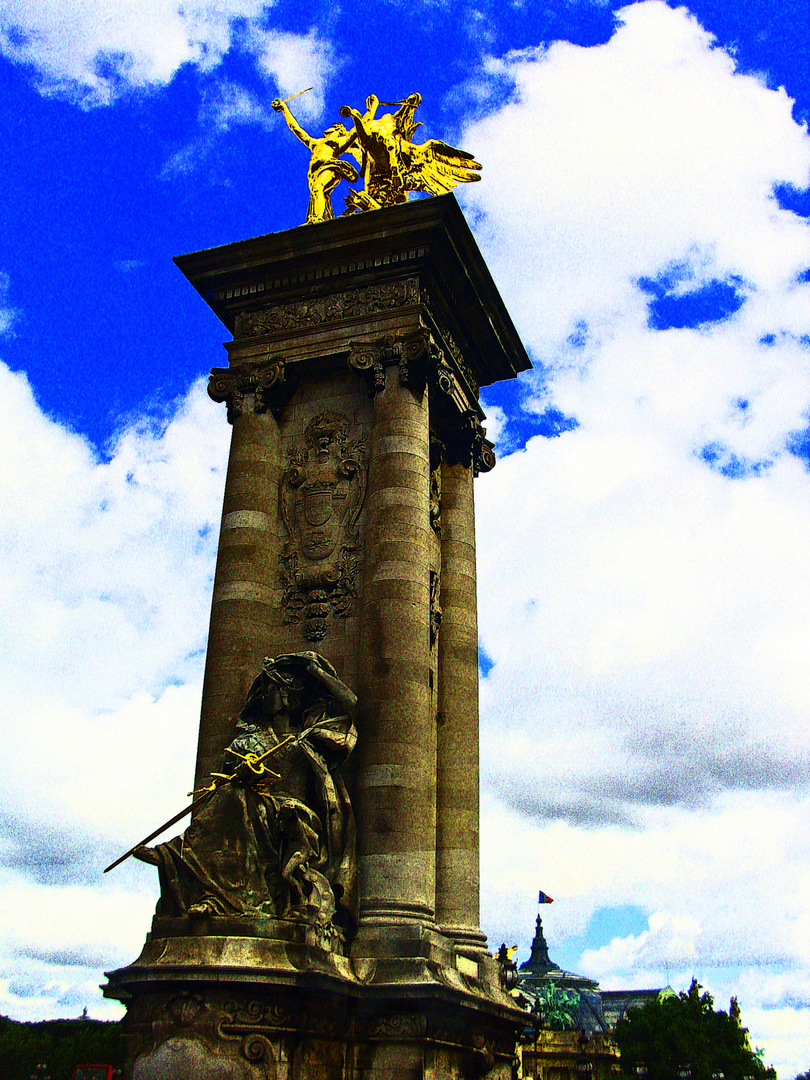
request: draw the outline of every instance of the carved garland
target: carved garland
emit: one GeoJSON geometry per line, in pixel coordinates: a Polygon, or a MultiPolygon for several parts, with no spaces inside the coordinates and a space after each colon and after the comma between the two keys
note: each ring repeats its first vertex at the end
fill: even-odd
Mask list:
{"type": "Polygon", "coordinates": [[[241,338],[314,327],[357,316],[365,316],[415,304],[420,299],[419,282],[415,277],[401,280],[347,290],[326,296],[298,300],[255,311],[241,312],[235,319],[234,337],[241,338]]]}

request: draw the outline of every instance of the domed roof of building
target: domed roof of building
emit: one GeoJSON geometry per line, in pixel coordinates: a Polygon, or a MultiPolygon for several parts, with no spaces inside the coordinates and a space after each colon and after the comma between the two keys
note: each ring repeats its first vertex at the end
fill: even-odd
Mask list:
{"type": "Polygon", "coordinates": [[[576,1028],[586,1034],[608,1030],[603,1016],[600,991],[598,982],[562,969],[550,959],[539,914],[529,960],[519,966],[519,989],[530,993],[542,1011],[544,1003],[557,997],[563,1004],[570,1002],[570,1028],[576,1028]],[[576,1005],[572,996],[576,994],[576,1005]]]}

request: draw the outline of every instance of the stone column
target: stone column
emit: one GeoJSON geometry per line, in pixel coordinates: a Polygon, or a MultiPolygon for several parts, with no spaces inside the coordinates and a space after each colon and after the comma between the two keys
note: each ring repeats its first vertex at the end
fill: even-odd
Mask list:
{"type": "Polygon", "coordinates": [[[430,680],[429,516],[429,435],[427,390],[415,392],[401,384],[396,366],[387,368],[385,386],[374,399],[366,509],[366,569],[361,614],[359,670],[359,731],[355,805],[358,814],[361,882],[361,927],[393,921],[433,923],[435,900],[435,728],[431,721],[430,680]]]}
{"type": "Polygon", "coordinates": [[[212,379],[211,397],[226,401],[233,428],[225,489],[223,511],[215,577],[204,680],[195,787],[201,787],[210,772],[218,769],[222,749],[232,740],[234,724],[256,672],[260,669],[268,641],[281,622],[280,595],[277,579],[278,542],[275,529],[278,513],[278,487],[282,461],[279,428],[271,412],[265,408],[260,389],[217,394],[212,379]]]}
{"type": "Polygon", "coordinates": [[[439,634],[439,692],[437,726],[437,873],[436,918],[441,928],[461,946],[484,948],[485,940],[479,929],[479,797],[478,660],[473,467],[443,462],[441,482],[441,624],[439,634]]]}

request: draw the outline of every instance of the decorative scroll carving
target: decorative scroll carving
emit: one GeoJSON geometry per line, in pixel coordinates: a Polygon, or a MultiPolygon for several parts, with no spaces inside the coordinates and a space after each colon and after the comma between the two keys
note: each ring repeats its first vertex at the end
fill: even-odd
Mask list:
{"type": "Polygon", "coordinates": [[[431,648],[437,643],[442,618],[442,609],[440,605],[440,573],[431,569],[429,582],[430,592],[430,642],[431,648]]]}
{"type": "Polygon", "coordinates": [[[347,361],[350,368],[367,375],[369,386],[369,396],[373,396],[385,388],[385,367],[398,363],[400,383],[420,394],[425,388],[429,363],[433,355],[436,363],[438,354],[427,330],[421,328],[409,334],[396,336],[390,334],[375,340],[362,342],[350,341],[350,351],[347,361]]]}
{"type": "Polygon", "coordinates": [[[378,1017],[371,1021],[368,1027],[368,1038],[376,1038],[397,1040],[423,1037],[426,1031],[426,1017],[421,1014],[409,1014],[395,1014],[378,1017]]]}
{"type": "MultiPolygon", "coordinates": [[[[134,856],[159,868],[161,891],[156,914],[171,917],[261,917],[305,923],[316,931],[324,948],[339,948],[357,920],[357,868],[354,815],[339,769],[354,747],[357,738],[353,720],[356,698],[326,659],[311,651],[266,658],[249,692],[237,724],[237,734],[226,749],[210,786],[198,794],[196,817],[183,835],[152,847],[138,846],[134,856]]],[[[188,1016],[193,1024],[201,1008],[194,998],[174,1002],[174,1018],[188,1016]]]]}
{"type": "Polygon", "coordinates": [[[443,431],[444,455],[449,464],[462,464],[467,468],[472,467],[475,476],[491,470],[496,463],[493,445],[487,439],[476,409],[464,408],[465,396],[450,367],[440,360],[431,370],[434,389],[441,392],[450,399],[454,407],[443,431]]]}
{"type": "Polygon", "coordinates": [[[265,1002],[255,999],[245,1000],[234,1000],[226,1004],[226,1013],[219,1023],[220,1032],[242,1035],[255,1030],[272,1031],[281,1028],[293,1026],[293,1021],[289,1009],[275,1002],[265,1002]]]}
{"type": "Polygon", "coordinates": [[[431,527],[437,535],[441,535],[442,527],[442,512],[441,463],[444,452],[443,444],[437,439],[431,436],[430,445],[430,521],[431,527]]]}
{"type": "Polygon", "coordinates": [[[250,1076],[251,1080],[274,1080],[277,1074],[276,1062],[285,1036],[298,1028],[298,1020],[274,1000],[262,1002],[207,987],[205,1001],[199,992],[183,991],[179,994],[159,990],[140,995],[128,1005],[128,1012],[122,1024],[129,1045],[128,1056],[135,1073],[146,1080],[164,1080],[168,1076],[216,1076],[225,1079],[250,1076]],[[201,1007],[191,1021],[186,1012],[186,1001],[199,1003],[201,1007]],[[245,1072],[246,1061],[253,1065],[245,1072]]]}
{"type": "Polygon", "coordinates": [[[457,343],[448,328],[446,323],[439,315],[435,307],[426,299],[426,305],[429,313],[443,341],[454,361],[458,369],[467,383],[474,396],[477,398],[479,393],[479,384],[472,369],[465,359],[457,343]]]}
{"type": "Polygon", "coordinates": [[[258,310],[242,312],[236,318],[234,337],[241,338],[315,327],[357,316],[363,316],[416,304],[420,299],[419,284],[415,277],[400,280],[351,289],[321,297],[308,298],[258,310]]]}
{"type": "Polygon", "coordinates": [[[366,375],[369,387],[369,396],[371,397],[385,389],[385,372],[384,365],[399,361],[400,354],[399,346],[392,335],[387,335],[382,338],[372,342],[350,342],[350,351],[347,361],[349,368],[366,375]]]}
{"type": "Polygon", "coordinates": [[[286,378],[285,363],[281,357],[277,356],[259,363],[235,365],[231,368],[213,368],[210,374],[208,388],[209,396],[218,403],[225,401],[230,424],[247,409],[256,413],[270,412],[278,418],[292,393],[295,386],[286,378]]]}
{"type": "Polygon", "coordinates": [[[353,611],[359,565],[359,540],[357,522],[366,493],[366,441],[364,437],[348,442],[349,420],[343,413],[322,412],[308,424],[304,434],[306,447],[292,453],[281,483],[281,514],[290,536],[281,553],[281,573],[285,591],[283,599],[286,623],[304,622],[304,633],[309,641],[320,641],[327,635],[329,614],[336,618],[347,618],[353,611]]]}
{"type": "Polygon", "coordinates": [[[438,362],[439,351],[433,343],[428,330],[424,328],[420,329],[400,339],[399,377],[402,385],[407,386],[415,392],[421,392],[425,388],[430,360],[438,362]]]}

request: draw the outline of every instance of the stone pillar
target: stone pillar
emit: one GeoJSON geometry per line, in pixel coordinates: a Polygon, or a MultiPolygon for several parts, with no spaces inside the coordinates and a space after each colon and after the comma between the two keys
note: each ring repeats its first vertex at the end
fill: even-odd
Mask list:
{"type": "Polygon", "coordinates": [[[473,468],[441,462],[441,623],[439,633],[439,692],[437,726],[437,871],[436,918],[441,928],[461,946],[483,949],[486,941],[479,929],[479,763],[478,740],[478,665],[473,468]]]}
{"type": "Polygon", "coordinates": [[[276,420],[264,402],[261,388],[240,389],[233,375],[225,386],[218,386],[215,371],[210,391],[215,400],[227,400],[229,418],[233,424],[214,586],[203,692],[195,787],[202,787],[210,773],[218,769],[222,750],[233,738],[233,727],[254,676],[261,667],[268,639],[281,620],[277,575],[278,543],[275,526],[278,514],[278,488],[282,461],[279,429],[276,420]]]}
{"type": "MultiPolygon", "coordinates": [[[[478,929],[478,807],[477,656],[472,478],[495,463],[483,431],[478,389],[528,370],[531,364],[452,194],[263,236],[179,257],[176,264],[231,334],[227,367],[213,371],[208,393],[226,405],[233,429],[211,617],[197,768],[200,787],[219,761],[264,656],[317,649],[357,696],[357,745],[350,759],[327,766],[337,797],[314,796],[310,810],[323,834],[344,783],[357,823],[345,814],[345,858],[331,898],[337,906],[359,869],[359,926],[352,910],[330,923],[327,887],[309,872],[308,903],[287,904],[276,847],[254,844],[256,815],[249,813],[243,829],[275,891],[259,908],[230,888],[233,910],[214,915],[217,906],[180,903],[156,916],[139,960],[110,974],[105,995],[127,1003],[127,1079],[354,1080],[510,1080],[517,1035],[526,1026],[478,929]]],[[[190,847],[212,854],[227,850],[233,814],[216,827],[199,814],[190,847]]],[[[268,811],[268,826],[293,830],[294,823],[268,811]]]]}
{"type": "Polygon", "coordinates": [[[362,911],[360,925],[390,921],[414,921],[432,924],[435,910],[435,730],[431,722],[430,693],[429,510],[429,442],[427,389],[417,393],[401,384],[396,367],[388,368],[384,389],[375,396],[366,509],[366,577],[361,607],[358,757],[355,800],[359,826],[362,911]]]}

